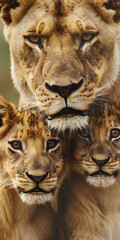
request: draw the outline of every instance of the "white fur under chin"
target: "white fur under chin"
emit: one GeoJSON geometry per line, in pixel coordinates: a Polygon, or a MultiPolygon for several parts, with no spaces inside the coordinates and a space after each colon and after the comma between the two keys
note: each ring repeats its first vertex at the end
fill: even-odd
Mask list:
{"type": "Polygon", "coordinates": [[[59,131],[63,131],[67,128],[68,128],[72,131],[73,130],[84,128],[88,125],[88,116],[75,116],[73,117],[70,116],[66,117],[56,118],[52,120],[48,120],[48,125],[50,128],[57,129],[59,131]]]}
{"type": "Polygon", "coordinates": [[[37,204],[45,204],[47,202],[51,201],[52,195],[52,193],[43,194],[41,193],[33,193],[35,194],[31,193],[26,194],[28,193],[21,193],[21,195],[20,195],[23,202],[24,202],[30,205],[37,204]]]}
{"type": "Polygon", "coordinates": [[[115,182],[115,177],[113,176],[106,176],[102,175],[104,176],[97,176],[91,177],[93,176],[88,176],[86,180],[89,184],[95,187],[104,187],[102,188],[107,187],[108,187],[114,184],[115,182]]]}

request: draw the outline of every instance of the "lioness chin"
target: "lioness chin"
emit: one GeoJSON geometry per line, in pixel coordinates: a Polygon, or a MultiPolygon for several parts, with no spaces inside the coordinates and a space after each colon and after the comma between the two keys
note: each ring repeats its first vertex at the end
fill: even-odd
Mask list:
{"type": "Polygon", "coordinates": [[[0,0],[1,15],[6,25],[4,33],[7,40],[9,42],[11,55],[11,69],[13,81],[21,96],[21,104],[28,102],[39,106],[46,116],[48,120],[50,127],[62,130],[68,127],[72,129],[84,127],[87,123],[88,117],[87,118],[89,104],[93,102],[94,98],[100,94],[108,93],[111,87],[119,80],[120,60],[120,47],[119,38],[120,28],[119,24],[120,16],[119,12],[120,6],[118,0],[109,1],[107,0],[83,0],[79,1],[75,0],[67,1],[69,0],[37,0],[33,1],[21,0],[0,0]]]}

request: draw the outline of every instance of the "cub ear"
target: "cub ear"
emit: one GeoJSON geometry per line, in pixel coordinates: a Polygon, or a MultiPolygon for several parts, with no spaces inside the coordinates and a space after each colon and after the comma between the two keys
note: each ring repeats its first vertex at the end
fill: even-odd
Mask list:
{"type": "Polygon", "coordinates": [[[116,104],[116,108],[120,111],[120,100],[119,98],[116,104]]]}
{"type": "Polygon", "coordinates": [[[6,132],[7,132],[11,125],[15,117],[16,113],[16,109],[14,105],[10,102],[1,96],[0,97],[0,138],[2,138],[6,132]]]}
{"type": "Polygon", "coordinates": [[[16,8],[20,6],[19,2],[16,0],[0,0],[0,13],[2,18],[7,25],[12,22],[11,11],[11,10],[16,8]]]}
{"type": "Polygon", "coordinates": [[[119,22],[120,20],[120,0],[106,0],[103,4],[104,7],[108,10],[114,10],[115,12],[114,17],[113,15],[113,19],[115,22],[119,22]]]}
{"type": "Polygon", "coordinates": [[[113,104],[112,104],[111,108],[112,107],[113,114],[115,114],[120,120],[120,99],[119,99],[113,104]]]}

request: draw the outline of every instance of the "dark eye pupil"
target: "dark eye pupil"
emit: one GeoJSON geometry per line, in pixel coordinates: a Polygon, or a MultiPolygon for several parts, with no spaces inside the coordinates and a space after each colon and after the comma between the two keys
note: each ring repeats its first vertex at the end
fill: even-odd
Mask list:
{"type": "Polygon", "coordinates": [[[33,36],[29,38],[32,42],[36,43],[40,41],[40,38],[37,36],[33,36]]]}
{"type": "Polygon", "coordinates": [[[89,131],[87,130],[85,130],[82,132],[83,136],[88,136],[89,135],[89,131]]]}
{"type": "Polygon", "coordinates": [[[120,130],[118,129],[115,129],[111,130],[111,135],[110,133],[111,138],[115,138],[119,136],[120,134],[120,130]]]}
{"type": "Polygon", "coordinates": [[[83,39],[85,40],[89,40],[94,36],[92,34],[88,33],[84,33],[83,35],[83,39]]]}
{"type": "Polygon", "coordinates": [[[49,148],[50,147],[54,146],[54,141],[49,141],[48,144],[49,148]]]}
{"type": "Polygon", "coordinates": [[[80,132],[79,132],[81,136],[85,138],[89,138],[90,134],[88,129],[82,129],[84,130],[80,130],[80,132]]]}
{"type": "Polygon", "coordinates": [[[119,136],[119,131],[116,130],[117,131],[113,130],[115,131],[112,131],[112,135],[115,136],[119,136]]]}
{"type": "Polygon", "coordinates": [[[9,142],[9,143],[13,149],[20,150],[22,149],[22,145],[20,141],[11,141],[13,142],[9,142]]]}
{"type": "Polygon", "coordinates": [[[43,48],[43,45],[40,37],[38,36],[29,36],[24,38],[27,38],[28,41],[34,44],[38,44],[38,45],[40,49],[43,48]]]}
{"type": "Polygon", "coordinates": [[[88,134],[88,130],[86,130],[82,133],[87,134],[88,134]]]}
{"type": "Polygon", "coordinates": [[[58,141],[56,140],[49,140],[47,143],[47,147],[48,149],[53,148],[57,145],[58,141]]]}

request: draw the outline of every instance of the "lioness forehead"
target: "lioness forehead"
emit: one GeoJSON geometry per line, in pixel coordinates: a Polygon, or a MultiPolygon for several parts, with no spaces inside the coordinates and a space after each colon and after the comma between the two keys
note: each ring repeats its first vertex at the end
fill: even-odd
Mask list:
{"type": "Polygon", "coordinates": [[[58,17],[62,17],[67,15],[72,12],[76,9],[78,9],[82,7],[84,7],[89,10],[93,8],[101,17],[101,18],[107,22],[109,22],[113,21],[114,11],[110,13],[107,10],[104,6],[105,2],[105,0],[97,0],[99,1],[93,0],[80,0],[82,1],[74,0],[42,0],[44,1],[39,0],[33,1],[35,0],[26,1],[28,0],[22,1],[24,0],[18,0],[18,4],[14,7],[15,11],[12,9],[13,14],[12,21],[16,22],[17,24],[25,15],[26,17],[26,12],[28,12],[27,15],[28,16],[31,18],[29,18],[30,20],[34,15],[34,20],[37,16],[36,14],[38,11],[39,16],[41,16],[44,20],[45,15],[50,18],[50,15],[54,17],[54,19],[57,17],[57,22],[59,18],[58,17]],[[34,14],[34,13],[35,11],[35,17],[34,14]],[[17,7],[17,12],[16,10],[17,7]],[[30,13],[29,11],[30,9],[30,13]]]}

